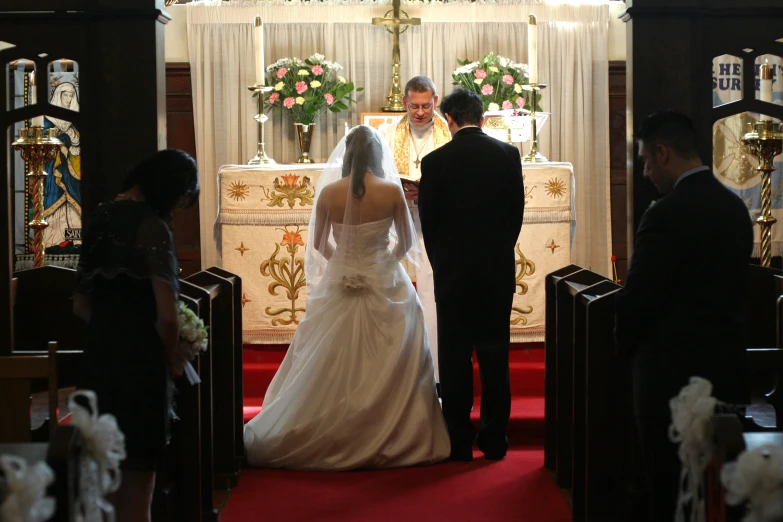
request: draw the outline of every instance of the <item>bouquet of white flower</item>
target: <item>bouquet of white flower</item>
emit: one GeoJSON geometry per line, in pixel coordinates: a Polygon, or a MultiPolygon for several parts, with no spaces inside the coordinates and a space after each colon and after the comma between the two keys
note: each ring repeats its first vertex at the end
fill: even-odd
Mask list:
{"type": "Polygon", "coordinates": [[[190,363],[196,356],[199,352],[206,351],[209,343],[207,329],[204,324],[202,319],[197,316],[184,302],[179,301],[178,306],[179,344],[179,351],[181,356],[185,362],[184,368],[184,372],[191,384],[196,384],[200,383],[200,379],[190,363]]]}

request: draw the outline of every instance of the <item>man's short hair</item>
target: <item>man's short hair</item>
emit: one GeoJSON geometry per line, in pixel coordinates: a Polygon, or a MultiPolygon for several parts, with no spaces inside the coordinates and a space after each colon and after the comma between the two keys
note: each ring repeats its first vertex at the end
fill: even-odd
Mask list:
{"type": "Polygon", "coordinates": [[[412,77],[407,83],[406,82],[404,93],[407,98],[409,92],[423,93],[428,91],[432,92],[433,96],[437,96],[435,86],[431,79],[422,75],[412,77]]]}
{"type": "Polygon", "coordinates": [[[636,139],[646,145],[664,144],[672,149],[680,156],[685,159],[692,159],[699,156],[696,139],[696,131],[692,121],[686,114],[673,110],[664,110],[652,114],[643,121],[637,131],[636,139]]]}
{"type": "Polygon", "coordinates": [[[463,88],[458,88],[444,98],[440,106],[441,112],[450,116],[458,127],[466,125],[478,125],[484,113],[483,102],[477,93],[463,88]]]}

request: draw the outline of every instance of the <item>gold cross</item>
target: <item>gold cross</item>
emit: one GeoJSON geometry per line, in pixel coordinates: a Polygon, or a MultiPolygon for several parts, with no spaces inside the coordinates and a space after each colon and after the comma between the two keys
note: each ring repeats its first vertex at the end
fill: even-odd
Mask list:
{"type": "Polygon", "coordinates": [[[544,246],[547,248],[551,249],[551,250],[554,255],[554,251],[555,249],[560,247],[560,245],[557,245],[554,240],[555,239],[550,239],[548,243],[544,246]]]}
{"type": "Polygon", "coordinates": [[[251,302],[251,300],[247,298],[245,293],[243,293],[242,298],[242,306],[244,309],[245,304],[249,302],[251,302]]]}
{"type": "Polygon", "coordinates": [[[418,158],[414,161],[414,163],[417,169],[418,167],[419,169],[419,166],[421,162],[418,158]]]}
{"type": "Polygon", "coordinates": [[[399,35],[407,30],[409,25],[421,25],[421,18],[410,18],[406,12],[401,10],[400,5],[400,0],[393,0],[393,9],[385,13],[384,17],[373,17],[372,24],[378,26],[384,26],[387,31],[393,34],[392,77],[392,87],[390,93],[387,97],[387,105],[382,108],[383,111],[390,112],[404,112],[405,109],[402,103],[402,94],[400,75],[400,58],[399,35]],[[401,18],[402,14],[406,18],[401,18]]]}
{"type": "Polygon", "coordinates": [[[235,250],[239,251],[242,257],[243,257],[245,251],[248,251],[249,249],[245,247],[244,246],[243,242],[241,242],[240,247],[235,248],[235,250]]]}

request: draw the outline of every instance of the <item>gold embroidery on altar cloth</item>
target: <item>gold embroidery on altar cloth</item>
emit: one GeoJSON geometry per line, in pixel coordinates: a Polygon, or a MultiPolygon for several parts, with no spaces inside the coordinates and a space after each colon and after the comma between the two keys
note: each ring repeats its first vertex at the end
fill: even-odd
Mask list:
{"type": "MultiPolygon", "coordinates": [[[[410,153],[410,140],[409,119],[407,114],[400,119],[395,130],[394,144],[394,148],[393,152],[396,165],[401,178],[405,179],[409,175],[410,153]]],[[[434,150],[451,141],[451,136],[447,124],[443,118],[436,114],[433,114],[434,120],[433,130],[435,143],[434,144],[434,150]]]]}
{"type": "Polygon", "coordinates": [[[310,178],[306,176],[299,182],[299,176],[288,174],[274,179],[273,183],[274,189],[270,191],[269,189],[262,187],[264,194],[262,201],[269,201],[267,207],[283,207],[283,201],[287,202],[289,208],[293,209],[298,199],[299,201],[299,206],[313,205],[314,191],[311,184],[310,178]],[[282,184],[279,180],[282,179],[282,184]]]}
{"type": "Polygon", "coordinates": [[[235,250],[239,251],[242,257],[243,257],[245,251],[248,251],[249,249],[245,247],[244,246],[243,242],[241,242],[239,247],[235,248],[235,250]]]}
{"type": "Polygon", "coordinates": [[[532,200],[533,196],[532,195],[532,191],[536,188],[535,184],[534,186],[528,188],[527,186],[525,189],[525,196],[524,196],[526,201],[528,200],[532,200]]]}
{"type": "Polygon", "coordinates": [[[249,194],[249,190],[247,185],[242,181],[234,181],[230,184],[228,196],[236,201],[244,200],[249,194]]]}
{"type": "Polygon", "coordinates": [[[556,248],[561,248],[559,247],[561,246],[556,244],[553,238],[550,238],[548,242],[545,244],[545,248],[551,249],[553,255],[556,248]]]}
{"type": "Polygon", "coordinates": [[[299,292],[305,285],[304,258],[301,256],[297,257],[299,246],[304,247],[304,242],[300,232],[304,231],[297,226],[295,231],[290,231],[287,226],[283,229],[277,229],[283,232],[281,243],[276,243],[274,252],[269,259],[264,261],[260,266],[260,271],[263,276],[274,278],[267,288],[271,295],[276,296],[278,287],[285,289],[287,298],[291,301],[290,307],[274,309],[270,306],[265,309],[265,314],[275,318],[271,321],[273,326],[299,324],[297,313],[305,313],[305,308],[296,307],[296,301],[299,296],[299,292]],[[289,256],[278,260],[278,254],[284,245],[289,256]],[[288,318],[277,317],[284,314],[289,314],[288,318]]]}
{"type": "Polygon", "coordinates": [[[564,181],[557,177],[549,180],[545,185],[547,195],[548,195],[554,199],[562,196],[565,194],[566,188],[564,181]]]}
{"type": "MultiPolygon", "coordinates": [[[[516,286],[520,289],[517,295],[525,295],[528,291],[528,284],[522,280],[525,276],[529,276],[535,273],[535,263],[525,257],[520,248],[519,243],[517,243],[515,248],[517,256],[515,263],[516,267],[516,286]]],[[[527,324],[527,318],[523,316],[533,312],[533,307],[532,305],[527,308],[512,306],[512,317],[509,324],[514,325],[521,324],[523,325],[527,324]]]]}
{"type": "Polygon", "coordinates": [[[243,293],[242,298],[242,307],[244,308],[246,304],[246,303],[251,302],[253,301],[247,297],[246,293],[243,293]]]}

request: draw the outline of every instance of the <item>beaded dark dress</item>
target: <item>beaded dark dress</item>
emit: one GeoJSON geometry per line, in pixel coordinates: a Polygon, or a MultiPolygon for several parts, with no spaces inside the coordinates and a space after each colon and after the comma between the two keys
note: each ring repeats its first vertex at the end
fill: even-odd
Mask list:
{"type": "Polygon", "coordinates": [[[178,298],[178,265],[169,226],[143,202],[126,200],[104,203],[98,207],[83,234],[82,252],[78,268],[76,292],[90,297],[92,311],[81,371],[80,388],[94,391],[97,395],[99,412],[113,414],[126,438],[127,457],[123,467],[146,470],[153,470],[168,441],[170,420],[173,415],[173,384],[169,375],[164,347],[156,328],[157,314],[152,278],[159,278],[172,286],[178,298]]]}

